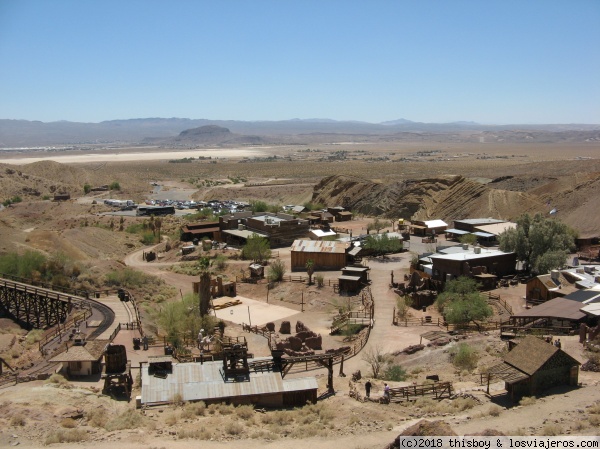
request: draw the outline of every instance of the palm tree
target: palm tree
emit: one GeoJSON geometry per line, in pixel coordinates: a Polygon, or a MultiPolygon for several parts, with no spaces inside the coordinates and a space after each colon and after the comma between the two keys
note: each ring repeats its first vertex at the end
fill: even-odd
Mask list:
{"type": "Polygon", "coordinates": [[[309,285],[312,285],[312,278],[314,271],[314,264],[315,266],[314,260],[310,259],[308,259],[305,266],[309,277],[309,285]]]}

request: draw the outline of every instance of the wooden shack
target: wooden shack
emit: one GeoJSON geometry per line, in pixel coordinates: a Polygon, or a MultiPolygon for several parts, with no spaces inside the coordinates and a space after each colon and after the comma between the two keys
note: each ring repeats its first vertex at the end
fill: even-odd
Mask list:
{"type": "Polygon", "coordinates": [[[490,379],[498,378],[505,381],[505,387],[512,401],[516,400],[523,396],[533,396],[554,386],[567,385],[574,386],[578,385],[579,362],[564,351],[540,338],[528,336],[521,340],[505,357],[503,362],[490,368],[488,374],[488,389],[490,379]]]}
{"type": "Polygon", "coordinates": [[[291,249],[291,267],[292,271],[305,271],[308,260],[313,260],[315,271],[324,270],[339,270],[347,264],[347,256],[346,252],[349,246],[349,242],[327,241],[297,240],[293,242],[291,249]]]}
{"type": "Polygon", "coordinates": [[[339,290],[340,292],[355,293],[359,292],[363,287],[369,283],[368,267],[361,267],[351,266],[342,268],[342,275],[338,277],[339,290]]]}

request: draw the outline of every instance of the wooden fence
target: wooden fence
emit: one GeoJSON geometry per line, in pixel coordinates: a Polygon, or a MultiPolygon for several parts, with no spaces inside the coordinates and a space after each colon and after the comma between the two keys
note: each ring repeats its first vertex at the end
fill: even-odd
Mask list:
{"type": "Polygon", "coordinates": [[[431,384],[423,384],[403,387],[395,388],[390,388],[390,402],[414,401],[417,397],[431,396],[436,399],[450,398],[452,395],[453,387],[451,382],[435,382],[431,384]]]}
{"type": "Polygon", "coordinates": [[[89,309],[85,309],[85,310],[77,312],[63,324],[58,323],[56,326],[51,328],[43,333],[38,343],[38,350],[43,353],[43,347],[53,340],[58,337],[61,343],[63,336],[69,335],[69,329],[73,328],[80,322],[84,321],[92,315],[92,311],[89,309]]]}
{"type": "Polygon", "coordinates": [[[487,299],[491,302],[499,304],[502,307],[511,315],[513,315],[513,310],[511,305],[506,302],[506,300],[502,299],[500,295],[493,294],[489,292],[486,292],[487,299]]]}

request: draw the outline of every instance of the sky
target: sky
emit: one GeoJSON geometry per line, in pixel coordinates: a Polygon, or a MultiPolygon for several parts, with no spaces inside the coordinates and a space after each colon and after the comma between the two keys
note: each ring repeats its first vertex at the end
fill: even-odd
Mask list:
{"type": "Polygon", "coordinates": [[[476,0],[466,1],[390,0],[386,1],[318,0],[210,0],[139,1],[85,0],[0,0],[0,119],[94,122],[117,119],[160,117],[225,120],[274,120],[322,118],[379,122],[402,118],[422,122],[473,121],[488,124],[600,123],[600,0],[476,0]]]}

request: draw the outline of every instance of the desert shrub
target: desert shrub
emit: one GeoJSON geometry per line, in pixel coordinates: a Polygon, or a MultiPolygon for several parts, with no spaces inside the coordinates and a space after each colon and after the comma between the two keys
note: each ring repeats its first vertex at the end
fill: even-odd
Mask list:
{"type": "Polygon", "coordinates": [[[588,420],[591,426],[600,426],[600,416],[598,415],[590,415],[589,417],[588,415],[588,420]]]}
{"type": "Polygon", "coordinates": [[[579,431],[585,428],[586,426],[586,425],[585,421],[581,421],[579,420],[575,422],[570,428],[571,431],[579,431]]]}
{"type": "Polygon", "coordinates": [[[244,425],[236,421],[230,421],[225,424],[224,429],[227,434],[232,435],[238,435],[242,433],[244,429],[244,425]]]}
{"type": "Polygon", "coordinates": [[[212,266],[219,270],[224,270],[227,266],[227,264],[228,258],[222,254],[217,254],[212,263],[212,266]]]}
{"type": "Polygon", "coordinates": [[[324,276],[321,274],[315,274],[314,277],[315,282],[318,288],[322,288],[324,285],[324,276]]]}
{"type": "Polygon", "coordinates": [[[204,427],[199,428],[201,429],[184,429],[180,430],[177,434],[177,439],[189,439],[206,440],[210,440],[213,436],[211,432],[204,427]]]}
{"type": "Polygon", "coordinates": [[[112,190],[121,190],[121,187],[119,183],[120,182],[114,181],[109,185],[109,189],[112,190]]]}
{"type": "Polygon", "coordinates": [[[141,272],[127,267],[122,269],[110,272],[106,276],[106,284],[109,286],[118,286],[128,288],[138,288],[143,286],[143,285],[155,281],[152,277],[141,272]]]}
{"type": "Polygon", "coordinates": [[[536,403],[536,398],[532,396],[533,397],[524,397],[519,401],[519,405],[524,406],[532,405],[536,403]]]}
{"type": "Polygon", "coordinates": [[[192,418],[196,416],[204,416],[206,411],[206,407],[205,402],[201,401],[199,402],[187,403],[184,408],[182,412],[182,417],[186,419],[192,418]]]}
{"type": "Polygon", "coordinates": [[[240,419],[247,420],[253,417],[254,415],[254,408],[250,405],[243,405],[235,408],[235,413],[240,419]]]}
{"type": "Polygon", "coordinates": [[[404,381],[407,377],[407,373],[400,365],[392,364],[386,367],[383,373],[382,377],[384,380],[395,381],[404,381]]]}
{"type": "Polygon", "coordinates": [[[33,329],[27,334],[26,339],[25,341],[28,346],[30,346],[40,341],[44,332],[43,329],[33,329]]]}
{"type": "Polygon", "coordinates": [[[70,418],[63,418],[60,423],[61,427],[71,429],[77,427],[77,423],[74,419],[70,418]]]}
{"type": "Polygon", "coordinates": [[[420,397],[422,398],[417,398],[414,404],[417,408],[421,409],[424,413],[434,413],[438,411],[438,405],[435,401],[430,398],[424,397],[420,397]]]}
{"type": "Polygon", "coordinates": [[[129,429],[136,429],[142,427],[145,423],[145,419],[141,414],[134,410],[126,410],[126,411],[117,416],[110,420],[106,423],[105,428],[107,431],[111,431],[129,429]]]}
{"type": "Polygon", "coordinates": [[[299,439],[317,436],[325,436],[327,433],[322,426],[315,422],[304,425],[302,425],[292,430],[289,435],[291,438],[295,438],[299,439]]]}
{"type": "Polygon", "coordinates": [[[277,282],[282,280],[286,272],[286,267],[283,261],[282,262],[279,258],[269,265],[268,275],[268,279],[273,282],[277,282]]]}
{"type": "Polygon", "coordinates": [[[10,425],[15,427],[20,426],[25,426],[26,422],[26,419],[24,415],[20,413],[16,413],[18,414],[13,415],[10,420],[10,425]]]}
{"type": "Polygon", "coordinates": [[[91,426],[99,428],[104,428],[108,421],[108,414],[104,408],[94,408],[86,413],[88,424],[91,426]]]}
{"type": "Polygon", "coordinates": [[[497,405],[493,404],[488,409],[488,414],[491,416],[495,417],[499,416],[503,408],[497,405]]]}
{"type": "Polygon", "coordinates": [[[184,404],[183,395],[180,393],[175,393],[172,398],[171,401],[171,403],[175,406],[180,406],[184,404]]]}
{"type": "Polygon", "coordinates": [[[358,334],[363,328],[364,326],[361,324],[353,324],[349,323],[341,330],[341,334],[345,336],[350,336],[358,334]]]}
{"type": "Polygon", "coordinates": [[[557,436],[562,435],[563,432],[562,427],[556,424],[546,424],[541,430],[541,435],[544,436],[557,436]]]}
{"type": "Polygon", "coordinates": [[[275,411],[272,415],[272,423],[275,424],[279,426],[283,426],[289,424],[293,422],[293,417],[292,413],[285,411],[281,410],[279,411],[275,411]]]}
{"type": "Polygon", "coordinates": [[[170,412],[164,419],[164,421],[167,426],[171,426],[176,425],[181,415],[177,412],[170,412]]]}
{"type": "Polygon", "coordinates": [[[0,273],[27,278],[30,278],[36,272],[41,274],[44,270],[44,266],[48,259],[41,253],[34,251],[26,251],[21,254],[14,252],[4,254],[0,256],[0,273]]]}
{"type": "Polygon", "coordinates": [[[54,373],[56,374],[53,374],[47,379],[45,381],[46,384],[54,384],[60,386],[65,386],[69,385],[69,382],[62,375],[58,374],[54,373]]]}
{"type": "Polygon", "coordinates": [[[410,296],[405,296],[401,297],[398,297],[396,301],[396,313],[399,318],[404,319],[410,314],[410,310],[413,302],[410,296]]]}
{"type": "Polygon", "coordinates": [[[460,369],[471,371],[477,366],[477,362],[479,358],[475,349],[469,345],[465,343],[461,343],[454,347],[450,352],[454,366],[460,369]]]}
{"type": "Polygon", "coordinates": [[[86,431],[81,429],[71,429],[69,430],[58,430],[47,435],[44,445],[63,443],[76,443],[88,440],[88,435],[86,431]]]}
{"type": "Polygon", "coordinates": [[[595,414],[600,414],[600,402],[598,402],[591,406],[587,409],[588,413],[595,414]]]}
{"type": "Polygon", "coordinates": [[[158,236],[154,234],[150,231],[146,231],[141,234],[141,242],[145,245],[152,245],[158,243],[160,241],[158,236]]]}
{"type": "Polygon", "coordinates": [[[470,409],[474,407],[478,404],[476,400],[472,398],[458,398],[454,400],[453,400],[451,404],[451,406],[455,409],[459,411],[464,411],[470,409]]]}

